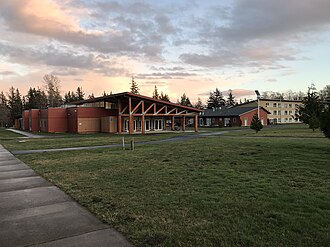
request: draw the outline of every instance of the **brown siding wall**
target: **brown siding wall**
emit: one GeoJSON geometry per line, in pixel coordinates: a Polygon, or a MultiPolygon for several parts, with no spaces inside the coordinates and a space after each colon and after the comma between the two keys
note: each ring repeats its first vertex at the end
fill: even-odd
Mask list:
{"type": "Polygon", "coordinates": [[[48,110],[44,109],[46,110],[40,110],[40,130],[44,132],[48,132],[48,110]]]}
{"type": "Polygon", "coordinates": [[[78,132],[77,115],[77,108],[75,107],[73,108],[68,108],[67,111],[67,121],[68,131],[73,133],[77,133],[78,132]]]}
{"type": "Polygon", "coordinates": [[[67,108],[49,108],[48,111],[48,132],[53,132],[51,133],[60,132],[67,132],[68,130],[68,120],[67,115],[68,117],[67,108]]]}
{"type": "Polygon", "coordinates": [[[78,133],[91,133],[100,132],[101,130],[101,125],[100,118],[78,118],[78,133]]]}
{"type": "Polygon", "coordinates": [[[77,108],[77,132],[80,133],[89,133],[100,132],[101,130],[101,118],[104,117],[116,114],[116,111],[112,110],[109,110],[101,108],[97,108],[93,107],[95,108],[77,108]]]}
{"type": "Polygon", "coordinates": [[[112,116],[108,117],[102,117],[101,120],[101,132],[109,133],[113,133],[117,132],[117,119],[119,119],[115,116],[112,116]]]}

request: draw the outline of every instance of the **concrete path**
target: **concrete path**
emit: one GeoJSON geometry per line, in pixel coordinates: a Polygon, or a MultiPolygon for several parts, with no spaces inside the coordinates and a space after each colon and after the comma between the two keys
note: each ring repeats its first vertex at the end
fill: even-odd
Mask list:
{"type": "MultiPolygon", "coordinates": [[[[230,132],[234,132],[241,131],[243,130],[231,130],[233,131],[228,131],[210,132],[202,133],[191,135],[187,135],[179,136],[171,138],[152,141],[138,142],[135,143],[135,146],[138,146],[152,144],[167,143],[190,140],[193,139],[203,137],[210,137],[224,134],[230,132]]],[[[16,155],[25,154],[41,153],[48,152],[53,152],[70,151],[89,150],[94,149],[105,148],[109,148],[122,147],[122,144],[110,144],[112,145],[92,146],[77,147],[65,148],[43,149],[35,150],[13,150],[12,153],[16,155]]],[[[126,145],[126,149],[128,147],[127,143],[126,145]]]]}
{"type": "Polygon", "coordinates": [[[132,246],[123,236],[100,221],[89,212],[74,201],[67,195],[56,187],[39,176],[35,172],[5,149],[0,144],[0,247],[29,246],[62,246],[66,247],[81,246],[81,247],[90,246],[132,246]]]}
{"type": "Polygon", "coordinates": [[[6,129],[6,130],[14,132],[20,134],[29,138],[44,138],[45,136],[34,134],[33,134],[29,132],[19,130],[15,129],[6,129]]]}

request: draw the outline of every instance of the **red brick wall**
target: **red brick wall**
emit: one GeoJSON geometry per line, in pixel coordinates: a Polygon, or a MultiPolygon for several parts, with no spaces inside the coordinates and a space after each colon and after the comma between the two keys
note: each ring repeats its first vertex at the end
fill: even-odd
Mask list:
{"type": "Polygon", "coordinates": [[[60,132],[67,132],[68,130],[68,117],[67,108],[49,108],[48,111],[48,132],[53,132],[51,133],[60,132]]]}
{"type": "MultiPolygon", "coordinates": [[[[248,112],[240,116],[240,121],[241,119],[242,126],[245,126],[245,119],[247,119],[247,126],[250,126],[251,124],[252,119],[255,114],[258,114],[258,110],[256,108],[255,110],[248,112]]],[[[263,123],[266,127],[267,123],[267,113],[264,109],[260,108],[260,119],[261,121],[263,117],[263,123]]]]}
{"type": "Polygon", "coordinates": [[[38,109],[31,109],[29,112],[29,130],[33,132],[34,132],[40,131],[39,124],[40,126],[39,120],[39,116],[40,110],[38,109]]]}
{"type": "Polygon", "coordinates": [[[25,110],[23,113],[23,124],[22,129],[28,131],[29,129],[29,110],[25,110]]]}
{"type": "Polygon", "coordinates": [[[116,111],[115,110],[111,110],[100,108],[95,107],[87,108],[83,107],[81,108],[77,108],[77,118],[99,118],[107,116],[116,115],[116,111]]]}

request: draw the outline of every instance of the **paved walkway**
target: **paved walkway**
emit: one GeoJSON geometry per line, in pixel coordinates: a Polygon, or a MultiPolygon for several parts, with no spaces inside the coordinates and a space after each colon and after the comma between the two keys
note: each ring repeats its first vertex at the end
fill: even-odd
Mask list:
{"type": "Polygon", "coordinates": [[[34,134],[33,134],[29,132],[19,130],[15,129],[8,129],[6,130],[10,131],[20,134],[29,138],[44,138],[45,136],[34,134]]]}
{"type": "Polygon", "coordinates": [[[74,246],[88,247],[95,246],[132,246],[123,236],[100,221],[89,212],[74,201],[67,195],[56,187],[39,176],[29,167],[10,153],[0,145],[0,247],[31,246],[59,246],[63,247],[74,246]]]}

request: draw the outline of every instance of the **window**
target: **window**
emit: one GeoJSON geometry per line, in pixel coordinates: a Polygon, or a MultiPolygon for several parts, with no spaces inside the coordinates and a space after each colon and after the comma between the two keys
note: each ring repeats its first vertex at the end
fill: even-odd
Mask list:
{"type": "Polygon", "coordinates": [[[281,108],[281,103],[278,103],[278,107],[281,108]]]}
{"type": "Polygon", "coordinates": [[[278,123],[281,123],[281,118],[278,118],[278,123]]]}
{"type": "Polygon", "coordinates": [[[290,116],[292,113],[292,111],[289,111],[290,116]]]}
{"type": "Polygon", "coordinates": [[[287,108],[288,108],[288,104],[285,104],[284,107],[287,108]]]}
{"type": "Polygon", "coordinates": [[[273,111],[273,115],[277,115],[277,111],[273,111]]]}
{"type": "Polygon", "coordinates": [[[269,107],[269,103],[267,101],[266,106],[267,107],[269,107]]]}
{"type": "Polygon", "coordinates": [[[295,108],[298,108],[298,104],[295,104],[295,108]]]}
{"type": "Polygon", "coordinates": [[[288,111],[285,111],[284,114],[287,115],[288,115],[288,111]]]}
{"type": "Polygon", "coordinates": [[[273,103],[273,107],[277,107],[277,103],[273,103]]]}
{"type": "Polygon", "coordinates": [[[292,104],[289,104],[289,108],[292,108],[292,104]]]}

